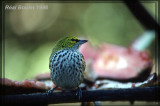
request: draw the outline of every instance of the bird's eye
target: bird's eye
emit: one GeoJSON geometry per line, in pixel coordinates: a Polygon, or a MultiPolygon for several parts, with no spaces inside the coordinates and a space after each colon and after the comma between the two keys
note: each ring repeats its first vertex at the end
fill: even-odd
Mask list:
{"type": "Polygon", "coordinates": [[[71,41],[76,41],[77,42],[81,40],[75,39],[72,38],[71,41]]]}
{"type": "Polygon", "coordinates": [[[72,41],[74,41],[73,37],[71,40],[72,41]]]}

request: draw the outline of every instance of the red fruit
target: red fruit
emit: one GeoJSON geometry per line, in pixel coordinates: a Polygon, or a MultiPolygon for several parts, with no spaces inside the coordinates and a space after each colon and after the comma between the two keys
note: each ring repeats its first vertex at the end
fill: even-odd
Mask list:
{"type": "Polygon", "coordinates": [[[81,51],[86,59],[86,60],[90,58],[93,60],[92,64],[92,68],[97,76],[100,78],[109,78],[119,80],[125,80],[132,79],[136,78],[141,77],[141,80],[145,80],[149,75],[151,70],[152,64],[152,60],[151,60],[148,52],[144,51],[138,51],[131,48],[127,48],[119,46],[108,44],[102,44],[100,47],[95,49],[95,48],[90,45],[83,45],[87,47],[83,47],[81,51]],[[88,51],[91,50],[90,52],[88,51]],[[144,73],[146,74],[141,74],[144,73]],[[84,48],[86,49],[83,49],[84,48]]]}

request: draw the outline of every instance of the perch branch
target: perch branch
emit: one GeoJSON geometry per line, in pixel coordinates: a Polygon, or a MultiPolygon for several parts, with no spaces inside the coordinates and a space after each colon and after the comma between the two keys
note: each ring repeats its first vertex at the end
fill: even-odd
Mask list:
{"type": "Polygon", "coordinates": [[[48,93],[39,93],[27,94],[11,95],[7,95],[1,96],[1,98],[5,104],[47,104],[64,103],[81,102],[98,101],[132,101],[130,102],[137,101],[160,101],[160,97],[159,99],[158,96],[160,93],[160,87],[145,87],[143,88],[138,88],[120,89],[100,90],[88,91],[83,91],[82,94],[83,95],[80,102],[79,100],[78,102],[78,97],[77,97],[75,92],[74,91],[62,92],[53,92],[53,94],[49,95],[46,94],[48,93]]]}
{"type": "Polygon", "coordinates": [[[125,0],[124,1],[125,3],[129,9],[133,14],[145,28],[149,30],[154,30],[158,31],[160,28],[159,24],[154,20],[154,19],[147,11],[138,0],[131,1],[125,0]]]}

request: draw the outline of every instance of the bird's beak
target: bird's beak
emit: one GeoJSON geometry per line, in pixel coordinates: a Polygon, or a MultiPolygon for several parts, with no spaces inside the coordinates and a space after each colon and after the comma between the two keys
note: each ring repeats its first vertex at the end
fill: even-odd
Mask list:
{"type": "Polygon", "coordinates": [[[83,44],[89,41],[87,40],[80,40],[79,43],[81,44],[83,44]]]}

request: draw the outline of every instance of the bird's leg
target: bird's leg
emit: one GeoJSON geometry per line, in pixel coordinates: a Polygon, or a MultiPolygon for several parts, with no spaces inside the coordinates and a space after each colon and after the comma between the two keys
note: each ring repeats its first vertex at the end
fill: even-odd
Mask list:
{"type": "Polygon", "coordinates": [[[53,92],[57,87],[57,86],[53,88],[52,88],[48,91],[48,95],[52,94],[53,92]]]}
{"type": "Polygon", "coordinates": [[[77,91],[76,92],[76,96],[78,96],[79,102],[81,100],[82,96],[82,90],[78,87],[77,91]]]}

